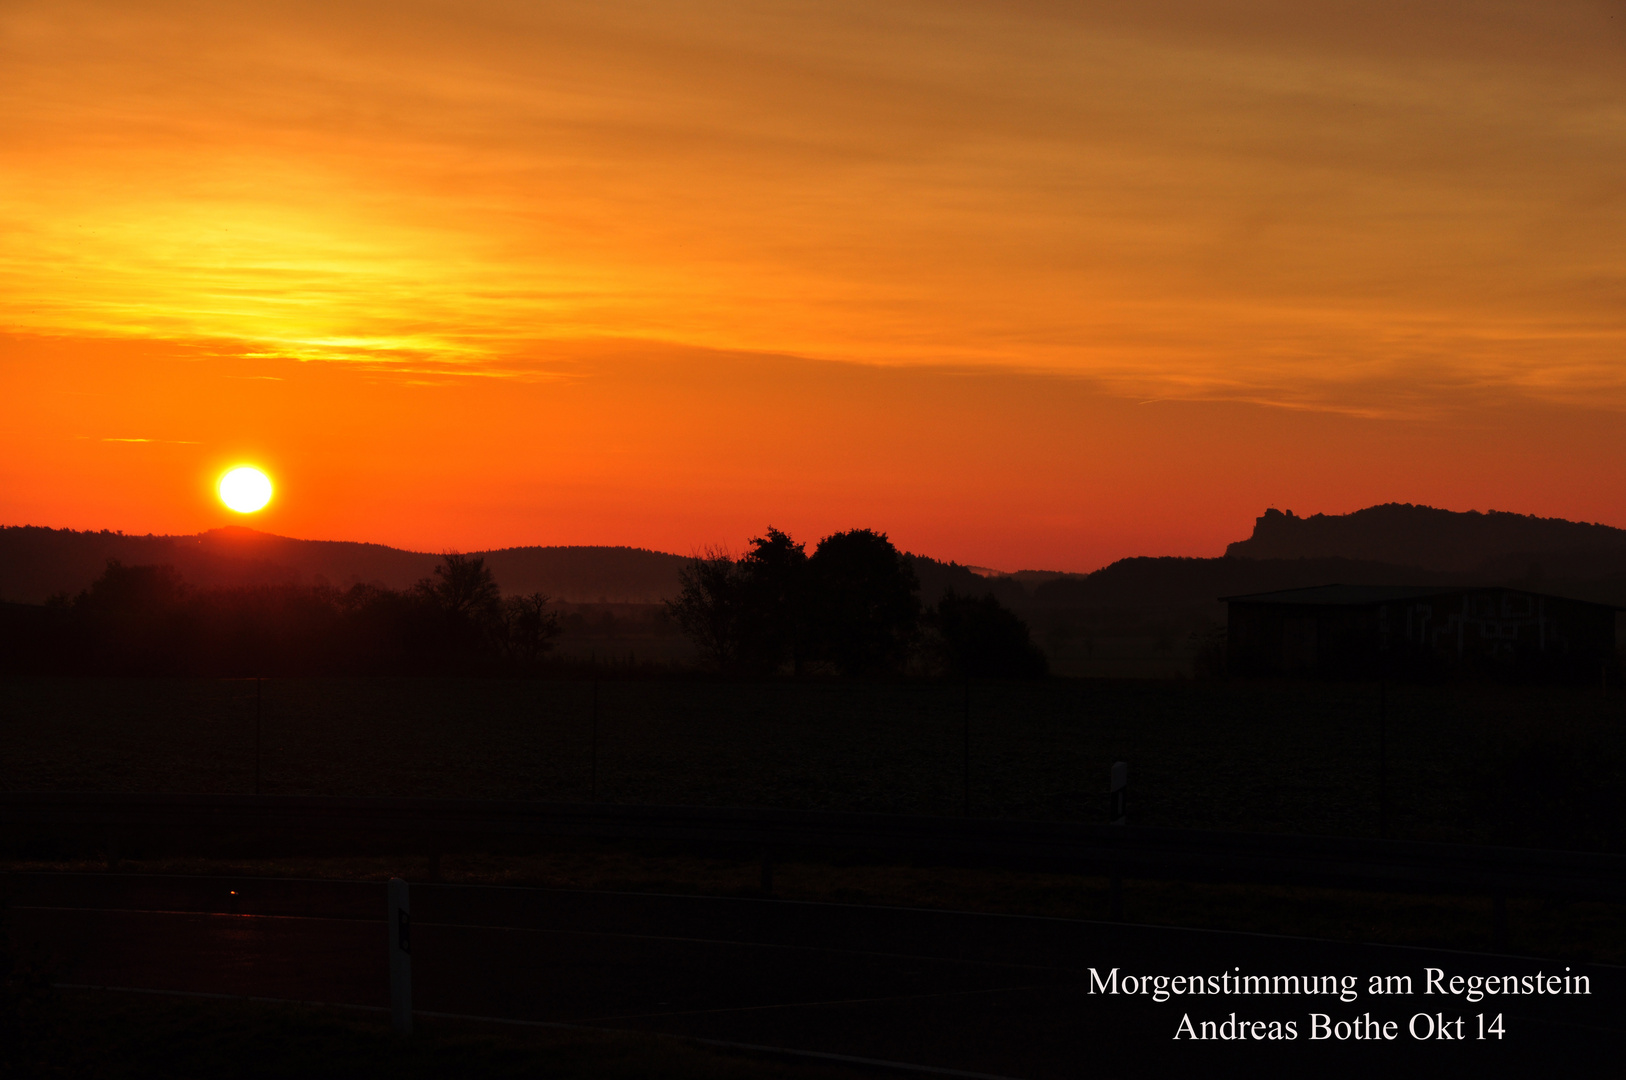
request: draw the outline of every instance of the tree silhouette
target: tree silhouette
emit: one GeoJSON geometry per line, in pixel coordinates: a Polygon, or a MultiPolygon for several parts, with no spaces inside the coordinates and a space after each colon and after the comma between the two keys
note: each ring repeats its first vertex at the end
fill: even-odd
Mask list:
{"type": "Polygon", "coordinates": [[[861,529],[830,535],[821,540],[808,562],[810,613],[821,655],[845,675],[874,675],[899,669],[915,637],[919,617],[918,584],[913,571],[884,533],[861,529]]]}
{"type": "Polygon", "coordinates": [[[804,545],[794,542],[788,535],[770,526],[766,536],[751,539],[751,549],[736,565],[738,605],[737,627],[739,660],[744,667],[761,672],[773,672],[788,661],[794,674],[799,674],[810,647],[810,629],[807,609],[808,561],[804,545]]]}
{"type": "Polygon", "coordinates": [[[912,568],[884,534],[865,529],[833,534],[822,539],[811,557],[783,531],[770,527],[765,535],[750,540],[751,550],[738,561],[717,550],[695,558],[681,574],[682,592],[667,605],[669,613],[699,649],[706,664],[716,669],[772,673],[788,663],[799,674],[808,660],[817,660],[846,675],[871,675],[900,670],[915,639],[919,617],[918,585],[912,568]]]}
{"type": "Polygon", "coordinates": [[[678,599],[667,601],[667,610],[686,636],[697,646],[705,663],[719,670],[735,668],[739,654],[739,579],[733,559],[724,551],[711,549],[695,557],[679,574],[681,589],[678,599]]]}
{"type": "Polygon", "coordinates": [[[169,566],[126,566],[113,560],[98,579],[71,601],[61,598],[44,607],[0,604],[0,671],[157,675],[327,675],[525,671],[539,664],[560,630],[559,619],[542,593],[503,599],[492,574],[481,559],[452,554],[407,592],[361,583],[342,590],[326,585],[307,586],[289,582],[222,588],[193,588],[169,566]]]}
{"type": "Polygon", "coordinates": [[[466,667],[477,662],[478,658],[500,640],[504,628],[502,598],[492,571],[485,566],[483,557],[446,552],[434,570],[434,577],[421,579],[414,590],[419,598],[430,605],[439,615],[444,649],[457,666],[466,667]]]}
{"type": "Polygon", "coordinates": [[[500,591],[491,570],[485,566],[483,557],[447,552],[434,570],[435,578],[422,578],[415,587],[418,593],[435,604],[450,620],[483,625],[495,616],[501,605],[500,591]]]}
{"type": "Polygon", "coordinates": [[[502,604],[498,624],[498,643],[504,655],[511,661],[523,667],[534,667],[552,646],[553,639],[561,631],[557,612],[550,610],[551,598],[539,592],[525,596],[511,597],[502,604]]]}
{"type": "Polygon", "coordinates": [[[191,593],[172,565],[126,565],[110,559],[103,574],[73,601],[72,613],[79,639],[75,648],[81,662],[111,673],[128,674],[147,672],[166,674],[183,674],[186,656],[196,650],[200,638],[186,614],[191,593]]]}
{"type": "Polygon", "coordinates": [[[1048,674],[1048,662],[1044,654],[1032,641],[1028,627],[1015,613],[1006,608],[990,593],[978,598],[960,595],[949,589],[928,614],[928,622],[933,631],[938,652],[949,674],[958,677],[1041,677],[1048,674]]]}
{"type": "Polygon", "coordinates": [[[127,566],[115,559],[109,559],[103,574],[75,601],[82,610],[108,616],[147,614],[171,609],[179,605],[187,595],[187,587],[172,565],[149,565],[127,566]]]}

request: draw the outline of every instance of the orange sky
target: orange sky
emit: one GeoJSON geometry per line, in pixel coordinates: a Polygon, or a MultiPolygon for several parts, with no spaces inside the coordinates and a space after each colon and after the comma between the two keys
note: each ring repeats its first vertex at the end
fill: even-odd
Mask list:
{"type": "Polygon", "coordinates": [[[841,527],[875,526],[912,550],[985,566],[1088,569],[1128,553],[1216,554],[1268,505],[1334,513],[1390,499],[1625,523],[1626,9],[1615,3],[1192,2],[971,4],[469,3],[96,4],[7,2],[0,20],[0,522],[184,533],[226,521],[208,486],[225,465],[253,459],[278,480],[278,498],[251,523],[290,535],[468,549],[526,543],[628,543],[684,552],[780,526],[808,539],[841,527]]]}

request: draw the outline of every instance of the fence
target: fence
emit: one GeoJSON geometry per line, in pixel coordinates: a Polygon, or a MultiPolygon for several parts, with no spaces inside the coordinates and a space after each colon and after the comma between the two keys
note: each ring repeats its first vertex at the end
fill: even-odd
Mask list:
{"type": "Polygon", "coordinates": [[[967,818],[679,806],[652,806],[443,799],[23,792],[0,794],[0,844],[13,848],[64,834],[90,836],[115,846],[160,841],[218,845],[234,838],[276,843],[284,850],[335,842],[435,854],[454,847],[550,837],[655,840],[684,844],[745,846],[771,856],[793,851],[840,851],[912,859],[939,859],[1150,879],[1307,885],[1384,892],[1422,891],[1495,897],[1523,896],[1614,902],[1626,901],[1626,855],[1400,841],[967,818]]]}

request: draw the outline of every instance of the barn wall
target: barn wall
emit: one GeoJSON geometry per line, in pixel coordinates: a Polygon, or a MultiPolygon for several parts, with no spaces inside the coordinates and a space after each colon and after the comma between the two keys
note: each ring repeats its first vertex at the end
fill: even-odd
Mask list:
{"type": "Polygon", "coordinates": [[[1399,677],[1444,671],[1551,678],[1596,679],[1600,664],[1614,660],[1617,649],[1617,612],[1606,606],[1506,589],[1478,589],[1385,603],[1327,605],[1230,601],[1228,612],[1228,659],[1231,672],[1241,675],[1312,675],[1353,678],[1376,676],[1381,670],[1399,677]]]}

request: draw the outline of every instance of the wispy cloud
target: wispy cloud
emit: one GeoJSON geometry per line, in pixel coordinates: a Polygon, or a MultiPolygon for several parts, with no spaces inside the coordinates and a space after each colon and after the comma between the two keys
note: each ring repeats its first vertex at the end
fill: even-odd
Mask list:
{"type": "Polygon", "coordinates": [[[35,331],[235,340],[266,356],[372,365],[386,374],[501,372],[534,341],[633,338],[886,364],[985,364],[1087,375],[1147,396],[1195,395],[1362,409],[1363,386],[1407,386],[1414,372],[1448,370],[1454,383],[1625,401],[1626,121],[1618,67],[1626,31],[1608,6],[1586,2],[1317,5],[1260,0],[986,4],[600,4],[295,2],[242,6],[22,2],[0,11],[0,323],[35,331]]]}

